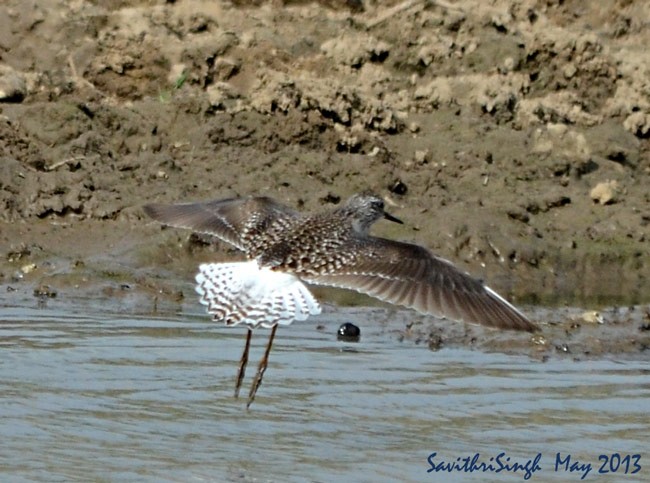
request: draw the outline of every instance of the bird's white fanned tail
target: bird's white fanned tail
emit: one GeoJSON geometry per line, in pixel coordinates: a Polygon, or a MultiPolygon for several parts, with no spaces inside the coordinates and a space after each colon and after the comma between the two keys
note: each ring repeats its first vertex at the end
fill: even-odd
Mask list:
{"type": "Polygon", "coordinates": [[[257,260],[247,262],[202,264],[196,277],[196,290],[200,297],[200,302],[207,306],[207,311],[216,320],[220,320],[229,325],[243,323],[254,326],[271,327],[276,324],[289,325],[295,320],[306,320],[309,316],[321,313],[320,306],[304,284],[294,275],[259,267],[257,260]]]}

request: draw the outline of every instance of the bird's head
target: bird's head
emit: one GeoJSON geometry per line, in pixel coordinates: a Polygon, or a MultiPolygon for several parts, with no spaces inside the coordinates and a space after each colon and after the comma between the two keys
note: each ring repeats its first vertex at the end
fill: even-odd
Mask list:
{"type": "Polygon", "coordinates": [[[398,223],[402,224],[403,222],[385,211],[385,202],[381,197],[373,193],[365,192],[364,193],[356,194],[347,200],[342,209],[352,221],[352,225],[355,231],[364,234],[368,233],[370,227],[373,223],[382,218],[398,223]]]}

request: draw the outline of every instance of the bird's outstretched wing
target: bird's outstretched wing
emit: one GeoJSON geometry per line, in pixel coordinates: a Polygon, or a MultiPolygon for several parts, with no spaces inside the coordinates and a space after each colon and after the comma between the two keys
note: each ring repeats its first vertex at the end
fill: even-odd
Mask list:
{"type": "Polygon", "coordinates": [[[455,320],[476,323],[497,328],[534,331],[539,329],[512,305],[480,281],[461,271],[444,259],[435,256],[425,248],[415,245],[374,237],[356,239],[350,248],[355,254],[353,262],[347,263],[325,274],[300,276],[309,283],[352,289],[388,302],[412,308],[422,313],[455,320]]]}
{"type": "Polygon", "coordinates": [[[152,218],[162,223],[177,227],[190,229],[199,232],[211,234],[229,243],[242,250],[247,251],[250,236],[272,223],[299,216],[298,212],[267,197],[244,197],[194,203],[176,204],[148,204],[143,207],[144,212],[152,218]]]}

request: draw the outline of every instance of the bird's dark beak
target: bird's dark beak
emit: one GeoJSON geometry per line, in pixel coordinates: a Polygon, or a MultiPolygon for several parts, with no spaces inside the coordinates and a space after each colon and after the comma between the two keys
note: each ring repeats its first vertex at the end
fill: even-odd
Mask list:
{"type": "Polygon", "coordinates": [[[386,212],[384,212],[384,218],[390,221],[401,224],[403,224],[405,223],[401,220],[386,212]]]}

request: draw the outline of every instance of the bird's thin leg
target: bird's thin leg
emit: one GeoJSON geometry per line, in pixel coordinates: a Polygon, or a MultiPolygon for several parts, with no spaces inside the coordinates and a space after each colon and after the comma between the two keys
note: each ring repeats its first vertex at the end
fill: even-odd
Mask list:
{"type": "Polygon", "coordinates": [[[263,357],[260,362],[257,373],[250,390],[247,408],[251,405],[255,398],[256,393],[261,384],[263,376],[268,364],[268,360],[274,337],[278,326],[276,323],[272,328],[272,329],[266,349],[263,357]]]}
{"type": "Polygon", "coordinates": [[[241,357],[237,379],[234,397],[238,398],[239,393],[241,385],[245,375],[245,371],[248,360],[248,356],[250,344],[252,333],[252,329],[249,327],[247,331],[247,335],[246,340],[245,347],[241,357]]]}

